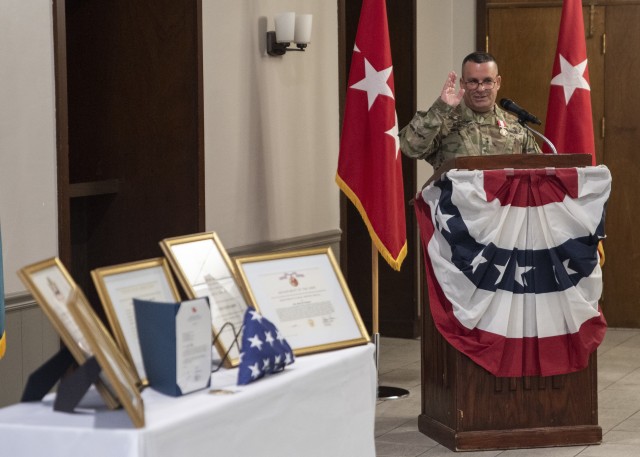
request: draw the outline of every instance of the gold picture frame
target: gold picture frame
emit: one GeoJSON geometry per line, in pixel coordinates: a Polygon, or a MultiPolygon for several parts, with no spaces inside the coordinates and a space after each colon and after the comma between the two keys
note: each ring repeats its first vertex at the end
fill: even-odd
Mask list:
{"type": "Polygon", "coordinates": [[[99,268],[91,271],[91,275],[101,301],[116,343],[131,365],[135,368],[137,377],[142,386],[148,386],[148,381],[145,370],[137,331],[133,301],[134,298],[160,302],[176,302],[180,301],[179,293],[171,273],[167,260],[163,257],[149,259],[99,268]]]}
{"type": "MultiPolygon", "coordinates": [[[[72,292],[77,286],[67,269],[63,265],[59,258],[53,257],[21,268],[18,272],[19,277],[40,306],[65,345],[78,364],[82,365],[94,355],[80,327],[68,309],[68,301],[72,292]]],[[[96,382],[96,387],[109,409],[116,409],[119,405],[118,400],[108,385],[101,379],[96,382]]]]}
{"type": "Polygon", "coordinates": [[[224,364],[227,368],[238,366],[240,359],[239,345],[234,344],[243,324],[244,315],[249,306],[243,291],[238,282],[238,278],[232,262],[215,232],[201,233],[164,239],[159,243],[186,294],[189,299],[208,297],[211,308],[212,328],[216,348],[223,359],[224,364]]]}
{"type": "Polygon", "coordinates": [[[237,268],[252,305],[265,317],[273,323],[287,340],[296,356],[365,344],[371,341],[343,276],[330,248],[326,247],[289,252],[239,257],[235,258],[237,268]]]}
{"type": "Polygon", "coordinates": [[[141,428],[145,426],[144,405],[139,389],[138,377],[133,367],[120,351],[114,340],[91,307],[81,290],[76,286],[69,297],[68,306],[70,312],[79,326],[95,356],[97,362],[120,402],[136,428],[141,428]]]}

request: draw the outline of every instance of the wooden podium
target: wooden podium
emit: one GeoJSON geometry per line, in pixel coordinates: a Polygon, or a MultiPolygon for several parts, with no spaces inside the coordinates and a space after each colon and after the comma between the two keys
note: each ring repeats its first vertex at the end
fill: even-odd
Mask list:
{"type": "MultiPolygon", "coordinates": [[[[460,451],[598,444],[602,439],[602,431],[598,423],[597,372],[597,360],[595,352],[591,355],[588,367],[582,371],[564,375],[545,377],[500,378],[493,375],[451,346],[435,328],[428,301],[428,294],[424,293],[422,319],[422,409],[418,423],[421,432],[452,450],[460,451]]],[[[461,157],[445,163],[431,181],[449,169],[554,168],[591,166],[591,156],[587,154],[546,155],[512,155],[461,157]]],[[[427,286],[423,274],[423,291],[427,286]]]]}

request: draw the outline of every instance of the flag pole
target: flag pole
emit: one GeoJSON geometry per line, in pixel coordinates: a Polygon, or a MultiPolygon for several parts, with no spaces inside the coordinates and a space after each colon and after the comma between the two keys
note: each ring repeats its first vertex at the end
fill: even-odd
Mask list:
{"type": "Polygon", "coordinates": [[[380,343],[378,306],[379,302],[379,288],[378,259],[379,257],[377,248],[372,240],[371,246],[372,274],[372,329],[375,347],[375,360],[378,384],[377,391],[377,398],[381,400],[387,400],[404,398],[409,395],[409,391],[405,389],[396,387],[384,386],[379,386],[379,351],[380,343]]]}
{"type": "Polygon", "coordinates": [[[379,299],[379,289],[378,285],[379,281],[378,268],[378,252],[376,247],[372,240],[371,246],[372,246],[371,254],[372,256],[372,303],[373,307],[372,312],[372,330],[375,335],[379,334],[379,315],[378,311],[379,299]]]}

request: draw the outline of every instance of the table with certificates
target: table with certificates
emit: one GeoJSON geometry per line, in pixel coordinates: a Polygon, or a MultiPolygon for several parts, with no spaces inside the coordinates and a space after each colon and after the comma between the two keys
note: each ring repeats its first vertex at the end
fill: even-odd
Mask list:
{"type": "Polygon", "coordinates": [[[89,455],[93,457],[173,457],[177,455],[230,457],[283,456],[325,457],[332,456],[375,457],[374,428],[377,381],[373,345],[368,344],[299,357],[282,372],[244,386],[236,386],[237,368],[224,369],[212,375],[210,388],[179,397],[171,397],[148,388],[142,392],[145,408],[145,426],[136,429],[124,410],[108,410],[97,393],[91,389],[74,414],[52,411],[52,394],[41,402],[21,403],[0,409],[0,438],[3,454],[14,457],[89,455]]]}

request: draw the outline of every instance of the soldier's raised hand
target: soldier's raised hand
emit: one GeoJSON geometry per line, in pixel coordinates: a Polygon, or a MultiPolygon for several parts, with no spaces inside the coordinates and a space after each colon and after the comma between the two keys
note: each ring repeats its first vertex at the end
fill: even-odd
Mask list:
{"type": "Polygon", "coordinates": [[[442,101],[453,107],[457,106],[461,101],[466,90],[462,87],[456,92],[456,84],[457,76],[455,72],[451,71],[448,76],[443,87],[440,97],[442,101]]]}

